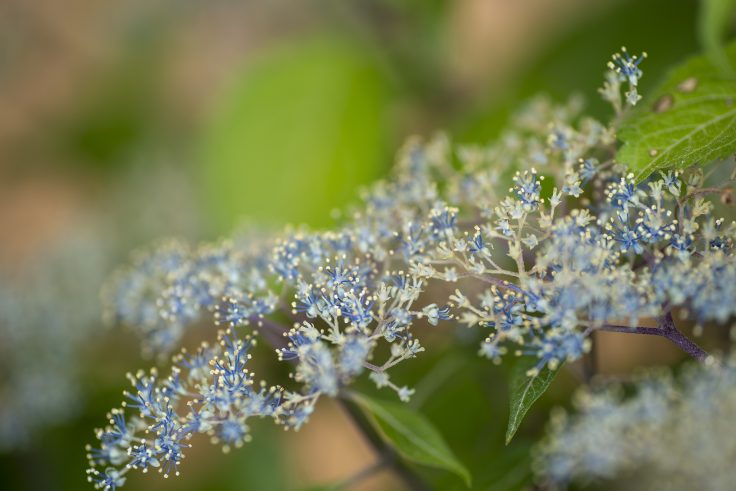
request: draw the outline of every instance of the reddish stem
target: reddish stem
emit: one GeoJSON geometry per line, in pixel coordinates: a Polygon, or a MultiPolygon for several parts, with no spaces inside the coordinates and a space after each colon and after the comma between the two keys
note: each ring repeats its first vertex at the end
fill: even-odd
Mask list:
{"type": "Polygon", "coordinates": [[[595,329],[603,331],[662,336],[675,344],[683,351],[698,361],[703,362],[709,357],[708,353],[677,329],[674,323],[671,313],[669,312],[660,318],[657,327],[632,327],[616,325],[604,325],[595,329]]]}

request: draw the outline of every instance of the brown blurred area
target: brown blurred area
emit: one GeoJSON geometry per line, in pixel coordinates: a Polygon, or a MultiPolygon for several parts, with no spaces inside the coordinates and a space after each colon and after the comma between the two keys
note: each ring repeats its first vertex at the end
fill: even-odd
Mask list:
{"type": "MultiPolygon", "coordinates": [[[[288,458],[293,462],[297,482],[316,485],[327,482],[343,482],[376,462],[377,457],[342,409],[335,402],[329,401],[321,404],[312,421],[292,437],[288,458]]],[[[384,489],[402,489],[402,483],[394,474],[387,470],[383,470],[358,481],[349,489],[357,491],[366,491],[384,489]]]]}
{"type": "MultiPolygon", "coordinates": [[[[320,13],[329,2],[314,1],[300,2],[281,0],[266,2],[143,0],[118,1],[114,0],[6,0],[0,4],[0,210],[0,257],[23,255],[23,244],[30,246],[58,228],[68,213],[73,213],[90,189],[79,182],[79,175],[66,176],[69,156],[56,149],[53,132],[106,83],[136,43],[149,50],[163,50],[150,89],[166,124],[176,124],[184,134],[195,134],[213,100],[231,75],[253,53],[282,38],[320,27],[320,13]]],[[[551,39],[571,25],[617,1],[607,0],[593,4],[580,0],[529,0],[521,3],[502,0],[464,0],[453,2],[448,15],[444,54],[438,54],[450,85],[471,100],[500,89],[512,80],[516,71],[551,39]]]]}

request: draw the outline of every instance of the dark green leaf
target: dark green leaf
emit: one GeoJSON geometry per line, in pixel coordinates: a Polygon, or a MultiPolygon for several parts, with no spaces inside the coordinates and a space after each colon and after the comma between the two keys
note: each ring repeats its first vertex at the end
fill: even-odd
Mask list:
{"type": "Polygon", "coordinates": [[[506,435],[506,443],[509,443],[518,429],[524,417],[530,408],[539,397],[546,391],[558,372],[559,368],[552,370],[545,366],[537,375],[531,376],[527,373],[540,361],[536,358],[530,357],[526,357],[519,360],[514,367],[511,375],[510,412],[506,435]]]}
{"type": "MultiPolygon", "coordinates": [[[[691,58],[671,71],[659,88],[638,108],[627,118],[619,131],[619,138],[623,143],[617,154],[617,160],[629,167],[639,181],[660,169],[682,169],[697,163],[703,164],[736,152],[736,80],[724,76],[706,56],[697,56],[691,58]]],[[[736,61],[736,44],[731,44],[726,52],[730,61],[736,61]]]]}
{"type": "Polygon", "coordinates": [[[404,458],[415,463],[444,469],[453,472],[462,478],[469,487],[471,482],[471,476],[467,469],[457,458],[449,447],[440,433],[424,415],[409,408],[406,404],[377,400],[361,394],[353,394],[353,399],[370,418],[376,427],[404,458]]]}

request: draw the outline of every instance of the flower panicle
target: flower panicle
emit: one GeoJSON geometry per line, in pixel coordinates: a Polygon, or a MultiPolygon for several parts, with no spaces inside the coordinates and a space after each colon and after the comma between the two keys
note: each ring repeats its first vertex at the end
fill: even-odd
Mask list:
{"type": "MultiPolygon", "coordinates": [[[[717,217],[712,184],[696,169],[655,174],[642,184],[612,160],[612,127],[579,115],[581,106],[577,100],[558,106],[537,98],[521,111],[498,141],[483,147],[453,144],[442,134],[428,143],[408,141],[390,178],[374,185],[340,225],[329,231],[294,229],[253,242],[233,240],[197,248],[166,244],[140,257],[114,280],[108,297],[113,319],[138,329],[149,352],[166,353],[179,344],[188,327],[209,316],[220,329],[218,343],[175,355],[170,374],[163,379],[156,371],[134,374],[124,407],[111,413],[109,425],[97,432],[99,446],[90,450],[90,479],[103,489],[119,488],[130,469],[156,469],[165,475],[176,475],[194,434],[204,433],[227,450],[250,440],[250,418],[266,418],[288,429],[298,430],[310,417],[320,397],[341,397],[356,378],[366,375],[380,389],[388,388],[406,402],[415,390],[394,381],[392,369],[424,352],[420,333],[455,322],[479,331],[479,354],[497,363],[507,356],[527,356],[534,361],[530,376],[578,359],[590,349],[590,333],[622,320],[635,328],[641,319],[661,316],[663,305],[680,309],[697,322],[725,323],[736,315],[736,262],[733,255],[736,227],[717,217]],[[248,362],[263,343],[289,368],[290,377],[281,384],[256,383],[248,362]],[[511,176],[511,187],[500,185],[511,176]]],[[[617,83],[626,82],[635,89],[641,75],[640,60],[624,51],[612,60],[617,83]]]]}

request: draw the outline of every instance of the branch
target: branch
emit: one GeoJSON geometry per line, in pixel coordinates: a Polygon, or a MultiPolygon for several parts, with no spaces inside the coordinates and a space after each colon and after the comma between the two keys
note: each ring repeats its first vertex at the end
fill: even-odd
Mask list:
{"type": "Polygon", "coordinates": [[[648,335],[663,336],[664,334],[662,329],[658,327],[633,327],[617,325],[612,325],[606,324],[599,327],[592,329],[592,331],[598,331],[615,332],[624,333],[643,334],[648,335]]]}
{"type": "Polygon", "coordinates": [[[670,311],[664,316],[659,319],[659,324],[666,333],[665,337],[674,343],[690,356],[703,363],[710,355],[694,342],[677,329],[670,311]]]}
{"type": "Polygon", "coordinates": [[[709,357],[708,353],[677,329],[670,311],[659,318],[658,327],[632,327],[606,324],[593,329],[602,331],[639,334],[660,336],[669,340],[678,346],[681,350],[700,362],[704,362],[709,357]]]}

